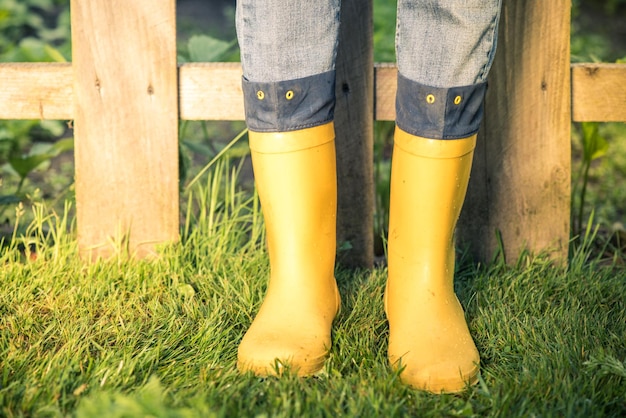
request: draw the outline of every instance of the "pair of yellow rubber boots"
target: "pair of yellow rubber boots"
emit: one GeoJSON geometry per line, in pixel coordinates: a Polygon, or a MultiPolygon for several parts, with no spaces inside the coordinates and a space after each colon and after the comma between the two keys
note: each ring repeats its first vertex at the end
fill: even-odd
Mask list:
{"type": "MultiPolygon", "coordinates": [[[[287,368],[301,376],[311,375],[322,369],[331,345],[331,326],[340,306],[340,298],[334,275],[336,240],[336,210],[337,200],[334,125],[330,124],[284,133],[250,133],[249,137],[256,183],[265,219],[271,272],[267,293],[258,314],[239,346],[238,367],[242,372],[251,371],[258,375],[279,375],[287,368]]],[[[392,165],[390,216],[388,247],[388,279],[385,294],[385,307],[390,329],[388,356],[393,368],[400,370],[401,381],[415,388],[435,393],[458,392],[478,380],[479,356],[466,324],[464,313],[453,291],[454,257],[453,233],[465,195],[476,137],[456,140],[433,140],[414,136],[396,128],[392,165]]]]}

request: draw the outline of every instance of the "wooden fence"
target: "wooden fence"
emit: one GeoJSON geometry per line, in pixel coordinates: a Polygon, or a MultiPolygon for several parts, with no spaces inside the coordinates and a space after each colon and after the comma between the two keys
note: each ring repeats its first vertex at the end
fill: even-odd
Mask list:
{"type": "MultiPolygon", "coordinates": [[[[177,120],[243,120],[240,64],[210,63],[176,65],[175,0],[71,0],[73,60],[71,64],[29,63],[0,63],[0,119],[72,119],[75,132],[76,195],[79,248],[86,257],[110,255],[114,243],[125,242],[139,257],[153,253],[156,244],[179,239],[177,120]]],[[[484,121],[479,138],[471,182],[458,233],[478,259],[488,260],[498,248],[497,230],[509,261],[523,250],[551,252],[555,259],[566,260],[569,237],[571,156],[570,151],[571,121],[626,121],[626,66],[609,64],[570,65],[570,0],[504,0],[498,49],[490,77],[484,121]]],[[[372,47],[372,2],[360,0],[344,0],[340,46],[338,54],[336,123],[340,185],[339,192],[338,237],[352,244],[344,263],[368,267],[373,263],[373,120],[394,120],[396,66],[374,65],[372,47]]]]}

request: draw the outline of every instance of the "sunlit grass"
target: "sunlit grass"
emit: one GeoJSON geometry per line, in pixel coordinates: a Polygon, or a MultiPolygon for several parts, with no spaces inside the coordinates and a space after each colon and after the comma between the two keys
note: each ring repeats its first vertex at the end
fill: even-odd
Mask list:
{"type": "Polygon", "coordinates": [[[324,372],[314,378],[261,379],[236,372],[236,348],[262,299],[269,269],[257,197],[237,189],[238,166],[220,162],[190,192],[181,243],[163,248],[160,259],[151,262],[118,259],[86,265],[78,259],[73,228],[67,217],[36,206],[28,236],[17,240],[0,255],[0,416],[9,416],[230,416],[484,416],[617,416],[626,414],[626,273],[616,267],[598,266],[589,252],[576,254],[569,268],[555,267],[546,259],[523,256],[514,267],[497,264],[488,267],[461,261],[457,273],[457,289],[482,358],[481,383],[461,395],[434,396],[405,388],[386,364],[387,330],[382,301],[386,269],[356,272],[338,268],[337,275],[344,304],[334,326],[332,350],[324,372]]]}
{"type": "MultiPolygon", "coordinates": [[[[269,270],[257,197],[240,190],[239,166],[219,162],[185,196],[185,221],[181,227],[182,242],[162,249],[158,261],[134,261],[122,258],[88,265],[78,260],[71,204],[44,206],[31,184],[23,207],[4,209],[10,229],[0,255],[0,416],[158,417],[217,416],[574,416],[582,417],[626,416],[626,273],[622,265],[597,261],[592,227],[567,268],[555,267],[545,258],[524,256],[513,265],[477,265],[461,260],[457,273],[457,290],[482,359],[480,384],[460,395],[433,396],[406,388],[388,367],[386,356],[388,330],[381,303],[387,270],[360,271],[336,270],[344,305],[333,328],[333,346],[324,372],[314,378],[261,379],[235,371],[236,347],[262,301],[269,270]]],[[[593,167],[587,215],[595,208],[597,222],[607,225],[623,222],[626,190],[622,185],[626,157],[623,124],[602,127],[611,147],[609,155],[593,167]]],[[[394,2],[376,1],[375,43],[377,61],[394,61],[394,2]]],[[[51,195],[72,202],[71,166],[57,174],[46,170],[46,180],[58,177],[51,195]]],[[[379,142],[377,173],[385,180],[384,143],[379,142]]],[[[379,230],[387,223],[382,211],[379,230]]],[[[6,177],[3,190],[13,190],[6,177]]]]}

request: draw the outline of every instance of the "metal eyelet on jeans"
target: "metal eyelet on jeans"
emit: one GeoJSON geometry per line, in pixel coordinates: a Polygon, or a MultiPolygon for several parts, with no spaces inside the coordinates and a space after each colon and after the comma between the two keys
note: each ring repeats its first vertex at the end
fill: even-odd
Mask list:
{"type": "Polygon", "coordinates": [[[259,100],[263,100],[265,97],[265,95],[263,91],[259,90],[259,92],[258,90],[256,94],[258,99],[259,100]]]}
{"type": "Polygon", "coordinates": [[[294,92],[291,90],[287,91],[287,92],[285,96],[287,100],[289,100],[293,99],[294,95],[294,92]]]}
{"type": "Polygon", "coordinates": [[[429,104],[433,104],[435,101],[435,96],[432,94],[428,94],[426,97],[426,102],[429,104]]]}
{"type": "Polygon", "coordinates": [[[457,105],[459,105],[461,103],[462,99],[462,97],[460,96],[456,96],[454,100],[454,104],[457,105]]]}

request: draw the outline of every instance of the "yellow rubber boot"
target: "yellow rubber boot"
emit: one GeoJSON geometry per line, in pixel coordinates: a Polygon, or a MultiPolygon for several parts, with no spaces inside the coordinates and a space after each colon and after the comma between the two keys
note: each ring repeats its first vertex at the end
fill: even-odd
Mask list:
{"type": "Polygon", "coordinates": [[[396,127],[392,165],[389,236],[388,241],[388,279],[385,296],[386,309],[390,330],[388,354],[392,367],[401,370],[400,377],[403,382],[415,388],[435,393],[458,392],[477,381],[479,369],[479,355],[468,329],[462,308],[454,292],[453,281],[455,256],[453,239],[455,227],[466,194],[476,136],[457,140],[435,140],[413,136],[396,127]]]}
{"type": "Polygon", "coordinates": [[[259,376],[280,375],[286,367],[302,376],[312,375],[323,367],[331,344],[331,325],[340,307],[340,298],[334,275],[336,239],[337,182],[333,123],[285,133],[267,133],[249,132],[249,138],[256,184],[264,214],[271,271],[267,293],[258,314],[240,344],[238,352],[238,367],[241,372],[252,371],[259,376]]]}

